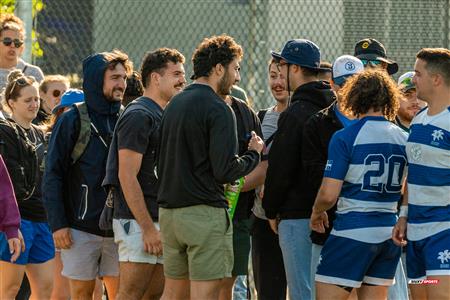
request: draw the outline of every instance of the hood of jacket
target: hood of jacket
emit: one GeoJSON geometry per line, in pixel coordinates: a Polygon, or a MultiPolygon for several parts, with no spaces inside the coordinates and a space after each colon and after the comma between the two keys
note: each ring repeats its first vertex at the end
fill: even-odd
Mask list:
{"type": "Polygon", "coordinates": [[[84,59],[83,64],[83,88],[86,104],[90,110],[102,115],[116,115],[119,111],[121,106],[121,102],[111,101],[107,100],[103,93],[104,76],[108,63],[103,53],[97,53],[91,55],[84,59]]]}
{"type": "Polygon", "coordinates": [[[292,96],[291,102],[292,104],[297,101],[306,101],[311,103],[317,106],[322,108],[327,107],[337,100],[335,93],[331,89],[331,87],[329,83],[325,81],[314,81],[312,82],[306,83],[298,87],[294,92],[292,96]]]}

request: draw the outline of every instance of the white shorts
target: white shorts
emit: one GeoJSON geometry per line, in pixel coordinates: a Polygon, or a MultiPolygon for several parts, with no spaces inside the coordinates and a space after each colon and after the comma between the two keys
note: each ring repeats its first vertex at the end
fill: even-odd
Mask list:
{"type": "MultiPolygon", "coordinates": [[[[155,256],[145,252],[142,237],[142,231],[135,219],[113,219],[113,224],[114,238],[115,242],[118,246],[119,258],[120,262],[146,263],[153,264],[163,264],[163,256],[155,256]]],[[[154,226],[159,230],[159,223],[154,222],[154,226]]]]}
{"type": "Polygon", "coordinates": [[[61,258],[63,265],[62,275],[75,280],[94,280],[96,277],[111,276],[115,277],[119,276],[119,268],[117,246],[116,246],[112,237],[103,237],[74,229],[70,229],[72,237],[73,243],[70,249],[61,249],[61,258]]]}

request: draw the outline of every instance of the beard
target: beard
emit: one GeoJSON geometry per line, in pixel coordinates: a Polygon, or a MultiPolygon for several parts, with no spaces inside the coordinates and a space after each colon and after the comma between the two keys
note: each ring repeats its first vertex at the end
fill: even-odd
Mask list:
{"type": "Polygon", "coordinates": [[[234,83],[234,80],[230,78],[228,70],[226,70],[226,71],[222,77],[219,81],[218,86],[218,93],[221,95],[228,95],[231,93],[231,89],[234,83]]]}
{"type": "Polygon", "coordinates": [[[124,90],[121,88],[113,88],[110,94],[109,95],[105,95],[106,100],[110,102],[118,102],[122,101],[124,94],[124,90]],[[121,96],[114,96],[115,92],[118,92],[116,91],[121,91],[121,96]]]}

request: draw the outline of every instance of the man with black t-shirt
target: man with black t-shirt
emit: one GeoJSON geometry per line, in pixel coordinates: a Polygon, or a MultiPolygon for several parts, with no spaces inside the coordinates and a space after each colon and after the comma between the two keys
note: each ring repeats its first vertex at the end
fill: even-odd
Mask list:
{"type": "Polygon", "coordinates": [[[155,155],[158,144],[159,130],[163,110],[171,98],[182,90],[185,84],[184,56],[175,49],[161,48],[145,54],[141,69],[144,91],[143,96],[136,99],[129,104],[117,123],[108,158],[107,173],[103,185],[110,188],[110,194],[114,200],[114,214],[113,227],[115,239],[119,249],[120,273],[120,284],[117,299],[141,299],[147,290],[147,295],[152,297],[160,297],[164,286],[162,250],[158,221],[158,207],[156,201],[157,189],[154,171],[155,163],[155,155]]]}
{"type": "Polygon", "coordinates": [[[221,279],[231,276],[233,264],[232,234],[223,185],[234,181],[246,175],[256,167],[263,144],[262,140],[252,131],[247,151],[241,156],[237,155],[236,121],[233,112],[219,95],[230,95],[232,86],[239,78],[239,62],[242,56],[242,49],[230,36],[222,35],[204,39],[195,51],[192,59],[195,82],[173,98],[165,111],[161,126],[161,135],[157,167],[159,178],[158,200],[164,256],[164,272],[166,278],[163,299],[218,299],[221,279]]]}

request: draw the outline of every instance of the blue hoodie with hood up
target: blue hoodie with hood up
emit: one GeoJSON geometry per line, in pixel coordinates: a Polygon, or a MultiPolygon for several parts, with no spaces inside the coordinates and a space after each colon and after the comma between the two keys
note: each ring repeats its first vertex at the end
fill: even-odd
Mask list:
{"type": "MultiPolygon", "coordinates": [[[[67,227],[102,236],[112,236],[112,231],[102,231],[98,226],[99,218],[107,196],[101,185],[104,177],[108,150],[95,131],[91,129],[91,136],[85,151],[78,161],[73,164],[71,160],[71,154],[77,140],[80,128],[80,121],[78,112],[73,108],[67,112],[61,115],[52,132],[48,147],[43,183],[43,199],[48,217],[48,221],[53,232],[59,229],[67,227]]],[[[98,131],[100,136],[108,143],[111,139],[121,106],[120,102],[112,102],[107,100],[103,94],[103,88],[104,74],[108,63],[102,53],[89,56],[83,62],[83,88],[88,111],[91,121],[98,131]]]]}

